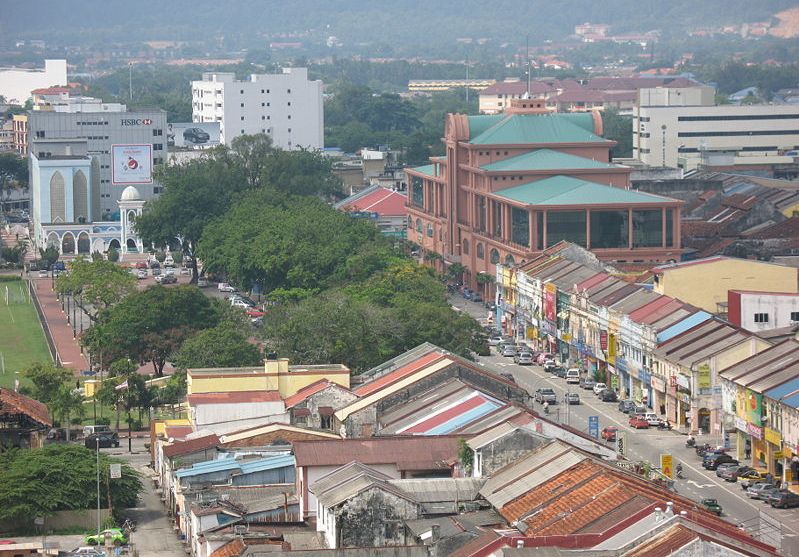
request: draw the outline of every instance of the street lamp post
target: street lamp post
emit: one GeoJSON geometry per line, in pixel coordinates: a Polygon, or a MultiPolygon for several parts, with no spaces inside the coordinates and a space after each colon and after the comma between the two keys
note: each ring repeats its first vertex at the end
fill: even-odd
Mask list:
{"type": "Polygon", "coordinates": [[[96,485],[97,507],[97,538],[99,543],[101,527],[100,510],[100,465],[99,452],[100,448],[99,445],[100,443],[99,434],[96,438],[96,485]]]}

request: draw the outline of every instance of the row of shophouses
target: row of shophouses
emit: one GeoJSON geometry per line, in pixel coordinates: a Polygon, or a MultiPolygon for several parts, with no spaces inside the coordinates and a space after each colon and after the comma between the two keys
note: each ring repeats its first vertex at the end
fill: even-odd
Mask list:
{"type": "MultiPolygon", "coordinates": [[[[631,399],[648,407],[684,431],[698,435],[698,441],[734,446],[739,459],[790,481],[799,478],[799,342],[792,338],[776,342],[735,326],[704,309],[657,292],[658,273],[672,266],[654,269],[655,285],[627,282],[585,250],[570,244],[561,244],[519,267],[497,265],[497,321],[506,333],[524,339],[536,349],[551,352],[559,361],[577,366],[617,390],[620,399],[631,399]]],[[[712,261],[696,269],[695,281],[712,281],[712,261]]],[[[717,259],[722,266],[728,259],[717,259]]]]}

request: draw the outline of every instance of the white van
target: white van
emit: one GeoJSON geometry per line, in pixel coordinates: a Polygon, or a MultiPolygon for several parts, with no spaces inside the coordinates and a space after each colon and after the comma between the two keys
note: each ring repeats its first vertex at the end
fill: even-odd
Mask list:
{"type": "Polygon", "coordinates": [[[580,376],[580,370],[577,368],[569,368],[566,373],[566,384],[579,384],[580,376]]]}

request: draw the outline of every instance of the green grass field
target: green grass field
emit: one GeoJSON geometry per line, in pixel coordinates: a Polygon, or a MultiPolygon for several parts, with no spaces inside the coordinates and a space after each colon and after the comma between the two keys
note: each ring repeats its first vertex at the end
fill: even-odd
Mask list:
{"type": "Polygon", "coordinates": [[[52,361],[34,304],[28,300],[25,284],[20,280],[14,281],[0,281],[0,352],[5,370],[4,374],[0,363],[0,386],[13,388],[15,372],[25,369],[29,364],[39,361],[52,361]],[[6,288],[8,288],[8,305],[6,301],[6,288]]]}

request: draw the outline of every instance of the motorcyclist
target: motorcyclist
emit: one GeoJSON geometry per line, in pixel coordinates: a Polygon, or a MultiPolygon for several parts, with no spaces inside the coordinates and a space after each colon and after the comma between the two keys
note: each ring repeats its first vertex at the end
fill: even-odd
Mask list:
{"type": "Polygon", "coordinates": [[[547,401],[546,400],[543,404],[544,413],[547,414],[549,413],[549,402],[547,401]]]}
{"type": "Polygon", "coordinates": [[[682,465],[679,461],[676,465],[675,470],[677,478],[682,478],[682,472],[683,470],[682,465]]]}

